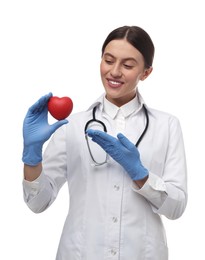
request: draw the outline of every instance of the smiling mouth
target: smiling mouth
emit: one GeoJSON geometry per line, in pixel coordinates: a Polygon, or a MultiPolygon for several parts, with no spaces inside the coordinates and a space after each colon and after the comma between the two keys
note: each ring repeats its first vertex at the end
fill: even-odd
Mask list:
{"type": "Polygon", "coordinates": [[[112,80],[108,80],[108,85],[113,88],[117,88],[121,86],[122,86],[123,82],[112,80]]]}

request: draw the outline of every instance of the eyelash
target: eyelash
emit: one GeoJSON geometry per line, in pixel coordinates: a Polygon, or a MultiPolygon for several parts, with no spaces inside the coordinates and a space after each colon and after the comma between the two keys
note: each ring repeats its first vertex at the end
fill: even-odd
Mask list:
{"type": "MultiPolygon", "coordinates": [[[[127,69],[131,69],[134,67],[130,65],[123,64],[123,66],[127,69]]],[[[110,65],[111,65],[115,62],[109,60],[105,60],[106,63],[110,65]]]]}
{"type": "Polygon", "coordinates": [[[134,66],[124,64],[124,67],[127,69],[132,69],[133,67],[134,66]]]}
{"type": "Polygon", "coordinates": [[[108,64],[112,64],[113,62],[109,60],[105,60],[106,63],[108,64]]]}

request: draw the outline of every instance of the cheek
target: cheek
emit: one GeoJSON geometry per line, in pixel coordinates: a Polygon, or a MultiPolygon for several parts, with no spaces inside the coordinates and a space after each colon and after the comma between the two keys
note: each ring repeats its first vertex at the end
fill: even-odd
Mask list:
{"type": "Polygon", "coordinates": [[[137,74],[133,75],[133,80],[132,78],[133,82],[136,82],[137,83],[141,80],[143,80],[143,73],[139,73],[136,75],[137,74]]]}
{"type": "Polygon", "coordinates": [[[104,65],[101,64],[100,67],[100,72],[101,80],[105,88],[106,76],[106,71],[108,70],[106,70],[104,65]]]}
{"type": "Polygon", "coordinates": [[[101,62],[100,66],[100,70],[101,76],[105,75],[107,71],[106,66],[105,67],[104,63],[101,62]]]}
{"type": "Polygon", "coordinates": [[[136,85],[140,79],[140,76],[132,73],[129,74],[129,72],[126,76],[126,80],[129,82],[130,82],[131,85],[136,85]]]}

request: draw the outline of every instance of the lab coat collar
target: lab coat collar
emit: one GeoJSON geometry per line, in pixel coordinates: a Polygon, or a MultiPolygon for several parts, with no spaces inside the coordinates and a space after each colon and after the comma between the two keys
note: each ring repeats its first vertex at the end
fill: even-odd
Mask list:
{"type": "Polygon", "coordinates": [[[89,107],[87,111],[92,110],[94,107],[99,106],[99,107],[102,111],[103,107],[104,107],[106,113],[113,118],[115,117],[119,109],[121,109],[122,112],[125,117],[129,116],[129,115],[135,111],[137,107],[137,111],[141,110],[143,104],[145,104],[145,103],[140,93],[138,92],[137,91],[137,96],[132,100],[126,104],[121,107],[120,108],[114,105],[105,98],[105,95],[107,94],[104,93],[89,107]],[[104,106],[105,104],[105,108],[104,106]]]}
{"type": "Polygon", "coordinates": [[[108,114],[113,120],[117,115],[119,111],[120,111],[124,117],[125,118],[132,114],[134,111],[139,110],[139,109],[141,106],[141,104],[140,104],[137,96],[129,102],[124,105],[120,107],[117,106],[110,102],[105,98],[104,99],[104,104],[103,108],[106,114],[108,114]]]}
{"type": "Polygon", "coordinates": [[[105,96],[105,93],[103,94],[87,109],[87,111],[91,110],[95,107],[101,105],[101,108],[103,104],[103,100],[105,96]]]}

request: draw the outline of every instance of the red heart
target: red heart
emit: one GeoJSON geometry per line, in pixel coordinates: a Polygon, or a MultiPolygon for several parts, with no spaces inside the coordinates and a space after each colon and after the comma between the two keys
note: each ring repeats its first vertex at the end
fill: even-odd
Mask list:
{"type": "Polygon", "coordinates": [[[60,120],[64,119],[69,116],[72,111],[73,107],[73,103],[71,99],[68,97],[64,97],[60,98],[56,96],[53,96],[49,99],[48,104],[48,110],[53,117],[58,120],[60,120]]]}

